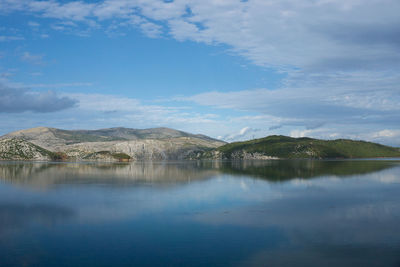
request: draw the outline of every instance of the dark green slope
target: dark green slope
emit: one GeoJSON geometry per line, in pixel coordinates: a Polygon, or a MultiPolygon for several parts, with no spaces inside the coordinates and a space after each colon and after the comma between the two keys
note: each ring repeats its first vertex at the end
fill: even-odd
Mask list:
{"type": "Polygon", "coordinates": [[[267,136],[269,137],[242,142],[236,142],[224,145],[216,149],[218,151],[222,153],[222,157],[228,159],[235,158],[234,154],[239,155],[244,152],[251,153],[259,153],[273,157],[286,158],[364,158],[387,157],[400,157],[400,149],[369,142],[361,141],[356,141],[344,139],[330,140],[323,140],[308,138],[295,138],[284,136],[267,136]]]}

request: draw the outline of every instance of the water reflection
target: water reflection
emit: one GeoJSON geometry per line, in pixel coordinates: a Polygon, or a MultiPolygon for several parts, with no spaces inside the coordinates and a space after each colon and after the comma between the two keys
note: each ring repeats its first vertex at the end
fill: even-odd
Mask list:
{"type": "Polygon", "coordinates": [[[154,184],[185,183],[195,180],[205,179],[217,174],[217,170],[205,168],[194,162],[177,163],[165,162],[140,162],[131,164],[103,163],[7,163],[0,164],[0,179],[6,182],[11,183],[41,187],[58,184],[88,184],[105,183],[113,186],[146,183],[154,184]]]}
{"type": "Polygon", "coordinates": [[[115,186],[141,183],[160,184],[168,184],[185,183],[198,180],[202,180],[219,175],[226,174],[237,176],[244,175],[273,182],[281,182],[299,178],[306,179],[329,175],[346,176],[376,172],[399,165],[399,161],[324,161],[302,160],[272,160],[270,161],[193,161],[171,162],[137,162],[129,164],[119,163],[72,163],[4,162],[0,162],[0,179],[5,182],[41,187],[57,184],[78,184],[105,183],[115,186]]]}
{"type": "Polygon", "coordinates": [[[237,162],[205,161],[201,162],[147,162],[128,164],[26,163],[0,162],[0,266],[61,266],[89,266],[175,265],[286,266],[400,266],[400,167],[398,161],[245,161],[237,162]]]}

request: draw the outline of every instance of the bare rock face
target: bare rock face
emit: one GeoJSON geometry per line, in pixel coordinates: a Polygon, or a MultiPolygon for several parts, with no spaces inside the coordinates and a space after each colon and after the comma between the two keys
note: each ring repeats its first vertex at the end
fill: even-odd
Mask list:
{"type": "Polygon", "coordinates": [[[214,150],[209,153],[205,153],[201,155],[200,154],[200,158],[225,160],[229,159],[232,160],[265,160],[280,159],[277,157],[271,156],[264,153],[256,152],[248,152],[245,150],[239,150],[235,151],[230,154],[227,154],[217,150],[214,150]]]}
{"type": "MultiPolygon", "coordinates": [[[[71,131],[42,127],[41,127],[10,133],[0,138],[0,140],[18,140],[29,143],[51,153],[57,153],[71,160],[89,160],[110,161],[137,160],[156,160],[179,159],[194,159],[204,152],[225,144],[224,142],[202,135],[195,135],[167,128],[139,129],[117,128],[113,128],[97,130],[83,130],[71,131]]],[[[6,159],[13,159],[10,155],[6,159]]]]}
{"type": "Polygon", "coordinates": [[[17,139],[2,139],[0,142],[0,159],[7,160],[51,160],[51,152],[44,149],[38,146],[26,141],[17,139]]]}
{"type": "Polygon", "coordinates": [[[261,160],[280,159],[277,157],[275,157],[264,154],[266,153],[252,152],[248,152],[244,150],[239,150],[241,151],[236,151],[231,155],[232,159],[239,159],[250,160],[254,159],[261,160]]]}
{"type": "Polygon", "coordinates": [[[66,153],[68,157],[80,160],[83,159],[87,159],[88,154],[106,151],[113,153],[123,153],[130,156],[131,160],[150,160],[191,159],[193,154],[199,153],[219,146],[223,142],[213,141],[208,141],[197,138],[189,137],[179,137],[177,138],[172,138],[159,140],[153,139],[135,140],[119,142],[118,141],[106,142],[88,142],[57,147],[58,151],[66,153]]]}

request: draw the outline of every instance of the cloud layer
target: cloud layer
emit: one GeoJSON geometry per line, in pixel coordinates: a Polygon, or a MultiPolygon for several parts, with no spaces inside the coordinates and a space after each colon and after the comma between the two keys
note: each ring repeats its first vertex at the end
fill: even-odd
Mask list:
{"type": "Polygon", "coordinates": [[[69,2],[24,0],[1,0],[0,5],[1,13],[5,14],[18,11],[58,20],[63,23],[58,28],[74,27],[79,23],[84,24],[87,28],[110,27],[116,28],[131,25],[138,27],[150,36],[155,37],[166,33],[179,40],[189,40],[211,44],[226,44],[236,53],[240,54],[257,64],[286,70],[297,68],[320,71],[322,67],[327,70],[391,68],[399,65],[400,53],[400,19],[398,15],[400,4],[397,0],[378,0],[356,1],[334,0],[318,1],[308,0],[295,2],[287,0],[272,1],[254,0],[250,1],[230,0],[219,1],[209,0],[199,1],[185,0],[166,1],[152,0],[127,0],[90,2],[80,1],[69,2]]]}

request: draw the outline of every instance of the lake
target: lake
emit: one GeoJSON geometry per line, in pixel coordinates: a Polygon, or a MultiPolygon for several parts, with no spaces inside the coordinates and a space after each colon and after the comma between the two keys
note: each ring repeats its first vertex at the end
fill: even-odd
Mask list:
{"type": "Polygon", "coordinates": [[[338,161],[284,160],[223,162],[219,161],[153,162],[139,162],[122,164],[92,163],[56,163],[0,162],[0,266],[245,266],[400,266],[400,160],[349,160],[338,161]]]}

